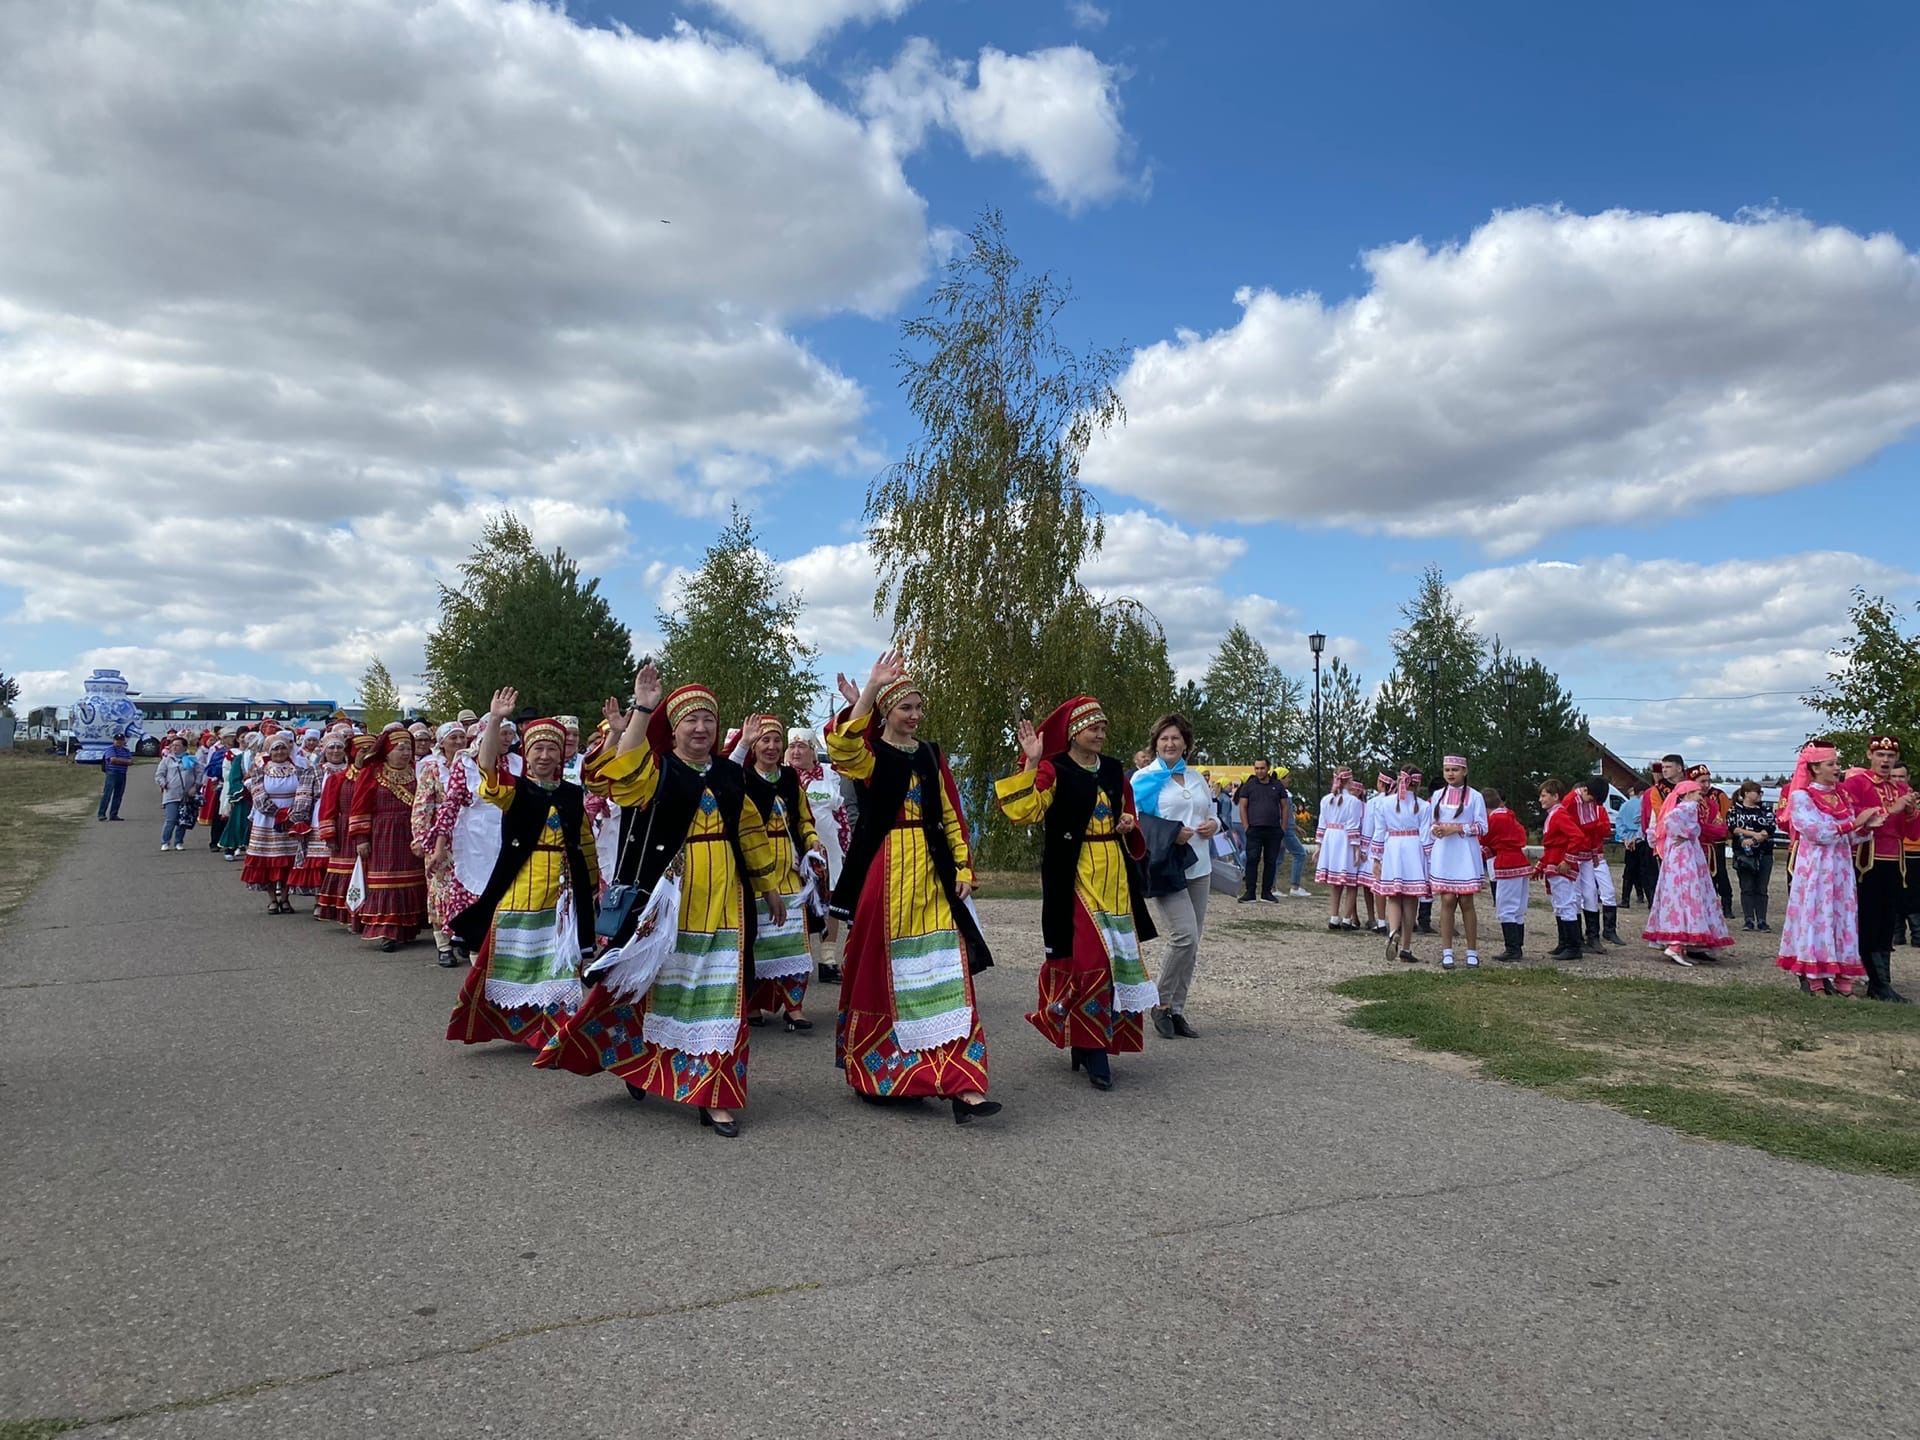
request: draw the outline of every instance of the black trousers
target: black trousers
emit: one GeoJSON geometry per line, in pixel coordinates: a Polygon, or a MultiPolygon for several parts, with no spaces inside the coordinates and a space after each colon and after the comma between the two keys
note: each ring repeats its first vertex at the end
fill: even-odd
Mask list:
{"type": "Polygon", "coordinates": [[[1279,858],[1283,847],[1281,826],[1251,825],[1246,828],[1245,849],[1245,879],[1244,896],[1273,896],[1279,858]],[[1259,883],[1256,890],[1256,877],[1259,883]]]}
{"type": "Polygon", "coordinates": [[[1894,928],[1904,913],[1904,888],[1899,861],[1891,859],[1876,859],[1874,863],[1858,877],[1857,891],[1859,910],[1859,944],[1862,957],[1891,952],[1894,928]]]}
{"type": "Polygon", "coordinates": [[[1743,920],[1756,923],[1766,923],[1773,853],[1769,846],[1757,852],[1758,867],[1754,869],[1736,865],[1740,886],[1740,894],[1743,920]]]}
{"type": "Polygon", "coordinates": [[[1730,867],[1722,845],[1716,843],[1710,847],[1709,858],[1714,888],[1721,901],[1723,914],[1730,917],[1732,913],[1733,893],[1732,881],[1727,872],[1730,867]]]}

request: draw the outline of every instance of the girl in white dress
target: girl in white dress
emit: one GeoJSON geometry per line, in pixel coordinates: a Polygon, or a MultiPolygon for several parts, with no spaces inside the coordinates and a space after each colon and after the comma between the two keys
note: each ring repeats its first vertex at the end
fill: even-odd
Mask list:
{"type": "Polygon", "coordinates": [[[1416,924],[1419,906],[1431,893],[1427,863],[1432,806],[1411,789],[1409,772],[1401,771],[1393,791],[1380,798],[1376,810],[1376,830],[1372,856],[1373,890],[1385,901],[1390,929],[1388,939],[1389,952],[1412,964],[1419,958],[1409,948],[1416,924]]]}
{"type": "Polygon", "coordinates": [[[1478,968],[1476,897],[1485,883],[1485,859],[1479,838],[1485,834],[1489,817],[1482,794],[1468,785],[1466,757],[1451,754],[1443,760],[1444,786],[1433,794],[1428,862],[1431,891],[1437,899],[1443,950],[1442,970],[1454,969],[1454,935],[1457,909],[1465,928],[1467,968],[1478,968]]]}
{"type": "Polygon", "coordinates": [[[1317,845],[1316,881],[1329,887],[1328,930],[1358,930],[1356,910],[1365,840],[1362,827],[1366,815],[1363,801],[1349,793],[1350,770],[1344,767],[1335,771],[1331,792],[1321,800],[1317,813],[1316,841],[1317,845]]]}

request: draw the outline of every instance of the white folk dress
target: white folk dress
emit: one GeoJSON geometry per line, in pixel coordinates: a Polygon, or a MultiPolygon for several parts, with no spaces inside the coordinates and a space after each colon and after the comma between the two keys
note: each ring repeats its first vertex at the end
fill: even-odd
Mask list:
{"type": "Polygon", "coordinates": [[[1369,857],[1363,828],[1367,809],[1361,799],[1343,790],[1324,796],[1317,810],[1316,841],[1318,848],[1315,875],[1316,882],[1341,887],[1356,885],[1369,857]]]}
{"type": "Polygon", "coordinates": [[[1427,899],[1431,894],[1426,852],[1430,841],[1431,803],[1410,794],[1403,799],[1392,795],[1380,797],[1372,858],[1379,863],[1380,873],[1373,887],[1376,894],[1427,899]]]}
{"type": "Polygon", "coordinates": [[[1478,895],[1485,883],[1485,856],[1479,839],[1486,833],[1488,818],[1483,796],[1470,786],[1444,787],[1433,794],[1430,824],[1461,824],[1460,835],[1432,836],[1428,856],[1429,880],[1432,894],[1478,895]]]}

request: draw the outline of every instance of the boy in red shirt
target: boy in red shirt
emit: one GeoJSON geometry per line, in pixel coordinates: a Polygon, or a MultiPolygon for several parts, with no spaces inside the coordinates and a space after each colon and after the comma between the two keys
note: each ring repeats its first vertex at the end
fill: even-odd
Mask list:
{"type": "Polygon", "coordinates": [[[1559,944],[1549,957],[1556,960],[1579,959],[1583,957],[1581,900],[1578,882],[1581,867],[1576,857],[1588,846],[1588,837],[1567,801],[1566,787],[1558,780],[1550,779],[1542,783],[1539,799],[1546,821],[1542,836],[1543,856],[1535,871],[1547,881],[1555,915],[1559,944]]]}
{"type": "Polygon", "coordinates": [[[1491,864],[1497,917],[1506,946],[1494,959],[1509,962],[1522,959],[1531,864],[1525,853],[1528,833],[1496,788],[1486,787],[1482,793],[1488,809],[1487,829],[1481,838],[1481,849],[1491,864]]]}

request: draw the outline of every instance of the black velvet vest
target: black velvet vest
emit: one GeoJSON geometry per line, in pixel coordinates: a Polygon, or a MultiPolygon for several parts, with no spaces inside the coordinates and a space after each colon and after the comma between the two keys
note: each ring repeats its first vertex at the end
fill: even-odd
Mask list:
{"type": "MultiPolygon", "coordinates": [[[[704,775],[670,753],[655,757],[660,776],[650,805],[632,811],[632,826],[624,824],[629,812],[623,811],[623,844],[616,878],[650,893],[683,848],[704,794],[711,791],[723,821],[726,843],[732,848],[741,885],[741,951],[750,976],[757,919],[747,865],[739,840],[739,828],[746,792],[742,768],[730,760],[715,755],[704,775]]],[[[615,944],[626,942],[638,917],[638,907],[615,944]]]]}
{"type": "MultiPolygon", "coordinates": [[[[1072,953],[1076,871],[1087,824],[1103,793],[1116,823],[1122,812],[1128,779],[1118,759],[1102,755],[1097,774],[1086,771],[1065,752],[1050,759],[1055,775],[1055,795],[1043,821],[1042,890],[1042,936],[1047,958],[1063,959],[1072,953]]],[[[1125,867],[1131,908],[1138,940],[1144,942],[1158,937],[1146,905],[1144,872],[1120,835],[1117,846],[1125,867]]]]}
{"type": "MultiPolygon", "coordinates": [[[[595,885],[578,837],[584,813],[584,793],[579,785],[562,780],[551,791],[522,776],[514,786],[514,795],[502,818],[501,850],[481,895],[450,922],[450,928],[468,947],[478,949],[490,929],[494,913],[532,855],[534,846],[540,840],[549,811],[558,811],[567,866],[574,897],[575,918],[581,946],[590,950],[593,938],[595,885]]],[[[475,804],[491,803],[476,798],[475,804]]]]}
{"type": "Polygon", "coordinates": [[[786,818],[787,836],[793,847],[793,858],[797,869],[803,854],[802,811],[803,796],[796,769],[782,763],[776,780],[770,782],[753,766],[742,767],[746,795],[755,805],[765,822],[771,819],[776,798],[783,803],[786,818]]]}
{"type": "Polygon", "coordinates": [[[831,914],[851,922],[869,871],[893,828],[914,778],[920,781],[921,828],[925,836],[929,855],[966,947],[970,972],[975,974],[993,965],[991,954],[973,916],[957,896],[957,865],[946,836],[943,819],[945,799],[943,768],[938,748],[922,740],[910,754],[882,741],[874,746],[874,770],[862,789],[854,832],[830,906],[831,914]]]}

